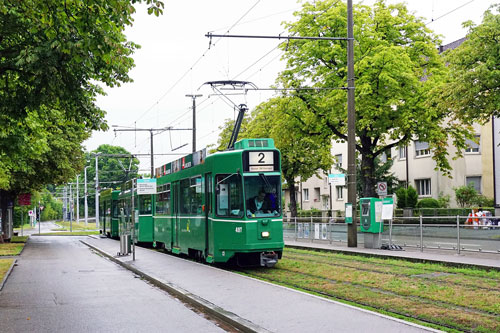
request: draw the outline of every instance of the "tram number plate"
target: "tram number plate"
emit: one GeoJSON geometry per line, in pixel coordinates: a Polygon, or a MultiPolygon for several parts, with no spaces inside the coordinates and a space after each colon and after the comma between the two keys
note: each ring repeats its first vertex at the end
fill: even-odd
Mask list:
{"type": "Polygon", "coordinates": [[[270,152],[249,152],[249,172],[274,171],[274,155],[272,151],[270,152]]]}

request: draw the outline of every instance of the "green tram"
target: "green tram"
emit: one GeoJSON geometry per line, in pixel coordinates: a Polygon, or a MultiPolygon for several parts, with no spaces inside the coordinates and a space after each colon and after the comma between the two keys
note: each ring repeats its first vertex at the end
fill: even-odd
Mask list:
{"type": "Polygon", "coordinates": [[[121,191],[117,190],[108,189],[101,192],[99,196],[100,197],[99,204],[99,213],[100,229],[100,233],[108,237],[117,238],[119,234],[118,233],[119,216],[118,215],[118,196],[121,191]]]}
{"type": "Polygon", "coordinates": [[[280,153],[275,147],[273,139],[245,139],[236,142],[233,149],[206,156],[205,150],[199,151],[156,169],[157,189],[153,218],[154,222],[154,245],[163,247],[167,250],[177,254],[186,254],[211,263],[222,263],[231,262],[241,266],[274,266],[281,257],[284,245],[283,236],[281,198],[281,176],[280,153]]]}
{"type": "Polygon", "coordinates": [[[135,224],[135,241],[141,243],[150,243],[154,242],[153,233],[153,208],[154,201],[153,195],[138,195],[137,190],[137,179],[133,179],[122,184],[121,190],[118,196],[118,202],[120,222],[120,228],[119,233],[125,229],[128,221],[129,223],[131,219],[132,203],[132,186],[133,184],[134,206],[133,204],[136,213],[135,224]]]}

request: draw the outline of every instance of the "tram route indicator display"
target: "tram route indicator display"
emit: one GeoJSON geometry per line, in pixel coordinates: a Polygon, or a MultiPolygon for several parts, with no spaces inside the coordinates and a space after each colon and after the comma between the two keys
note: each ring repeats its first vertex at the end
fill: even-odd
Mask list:
{"type": "Polygon", "coordinates": [[[249,152],[249,171],[251,172],[274,171],[274,153],[271,151],[255,151],[249,152]]]}
{"type": "Polygon", "coordinates": [[[138,195],[151,194],[156,194],[156,179],[137,179],[137,193],[138,195]]]}

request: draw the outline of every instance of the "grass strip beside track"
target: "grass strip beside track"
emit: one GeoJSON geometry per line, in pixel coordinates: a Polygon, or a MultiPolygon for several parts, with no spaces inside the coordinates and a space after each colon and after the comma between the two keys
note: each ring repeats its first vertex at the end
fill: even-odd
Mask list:
{"type": "Polygon", "coordinates": [[[9,270],[11,266],[14,261],[14,259],[0,259],[0,285],[3,280],[5,276],[9,270]]]}
{"type": "Polygon", "coordinates": [[[12,236],[11,241],[11,243],[26,243],[28,240],[29,236],[12,236]]]}
{"type": "Polygon", "coordinates": [[[19,255],[23,249],[25,245],[25,243],[2,243],[4,244],[0,244],[0,256],[12,256],[19,255]]]}
{"type": "Polygon", "coordinates": [[[84,222],[77,223],[76,221],[71,222],[67,221],[59,221],[55,224],[61,226],[61,229],[65,229],[69,231],[71,229],[70,228],[74,231],[92,230],[96,230],[96,225],[97,224],[88,222],[86,227],[84,222]]]}
{"type": "Polygon", "coordinates": [[[64,232],[66,231],[58,232],[53,232],[37,234],[34,234],[34,236],[39,236],[37,235],[44,236],[82,236],[95,235],[99,235],[99,231],[95,230],[91,231],[78,231],[68,232],[70,231],[64,232]]]}
{"type": "Polygon", "coordinates": [[[500,272],[475,269],[455,268],[437,264],[416,263],[395,259],[368,258],[360,256],[286,248],[282,260],[272,269],[262,269],[242,270],[244,274],[333,299],[362,305],[370,309],[401,318],[425,322],[450,330],[484,332],[500,331],[500,272]]]}

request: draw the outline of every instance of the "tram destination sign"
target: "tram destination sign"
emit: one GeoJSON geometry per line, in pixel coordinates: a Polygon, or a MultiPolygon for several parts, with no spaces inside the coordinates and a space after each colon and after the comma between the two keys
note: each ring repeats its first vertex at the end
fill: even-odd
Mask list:
{"type": "Polygon", "coordinates": [[[249,172],[257,172],[274,171],[274,153],[271,151],[253,151],[249,153],[249,172]]]}
{"type": "Polygon", "coordinates": [[[137,193],[138,195],[151,194],[156,194],[156,179],[137,179],[137,193]]]}

